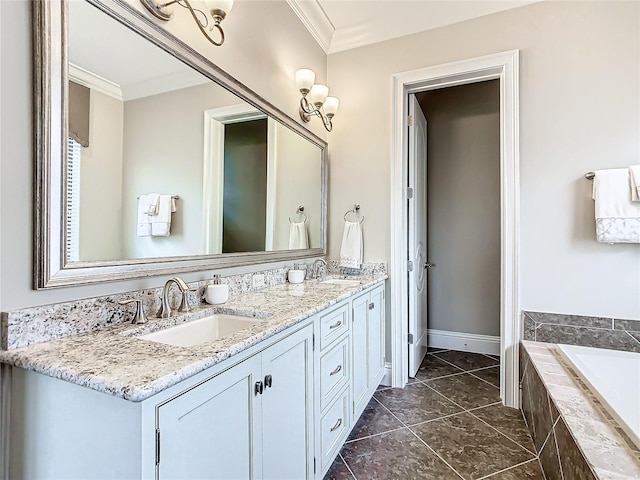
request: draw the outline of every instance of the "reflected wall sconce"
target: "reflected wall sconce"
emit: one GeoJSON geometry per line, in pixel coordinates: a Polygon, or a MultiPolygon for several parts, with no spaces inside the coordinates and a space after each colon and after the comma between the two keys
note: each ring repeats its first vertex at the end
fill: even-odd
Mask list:
{"type": "Polygon", "coordinates": [[[203,0],[206,6],[209,11],[209,15],[200,9],[194,9],[191,5],[188,0],[173,0],[166,2],[155,0],[140,0],[147,10],[157,18],[167,22],[173,18],[173,5],[176,4],[189,10],[199,29],[209,42],[216,46],[221,46],[225,40],[224,32],[220,25],[222,21],[231,10],[233,5],[233,0],[203,0]],[[211,35],[207,32],[207,26],[209,31],[218,30],[220,37],[219,41],[214,40],[211,35]],[[200,14],[201,18],[196,15],[200,14]]]}
{"type": "Polygon", "coordinates": [[[338,98],[328,96],[329,90],[327,86],[320,84],[315,84],[315,71],[308,69],[298,69],[295,74],[296,85],[302,95],[299,111],[301,119],[305,122],[309,122],[312,115],[318,116],[322,119],[325,129],[330,132],[332,129],[332,119],[338,110],[339,102],[338,98]]]}

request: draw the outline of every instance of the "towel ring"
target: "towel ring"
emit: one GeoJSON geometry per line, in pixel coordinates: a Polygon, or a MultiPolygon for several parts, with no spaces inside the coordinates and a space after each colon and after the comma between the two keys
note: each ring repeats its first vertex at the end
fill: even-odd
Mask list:
{"type": "MultiPolygon", "coordinates": [[[[305,223],[307,222],[309,217],[308,216],[305,212],[304,214],[304,206],[299,206],[296,211],[296,215],[302,215],[303,217],[303,223],[305,223]]],[[[294,223],[293,222],[290,216],[289,218],[289,222],[292,223],[294,223]]]]}
{"type": "MultiPolygon", "coordinates": [[[[353,209],[349,210],[343,215],[344,221],[348,221],[348,215],[354,213],[352,214],[359,215],[360,205],[355,203],[353,209]]],[[[358,223],[363,224],[365,220],[365,216],[362,216],[358,223]]]]}

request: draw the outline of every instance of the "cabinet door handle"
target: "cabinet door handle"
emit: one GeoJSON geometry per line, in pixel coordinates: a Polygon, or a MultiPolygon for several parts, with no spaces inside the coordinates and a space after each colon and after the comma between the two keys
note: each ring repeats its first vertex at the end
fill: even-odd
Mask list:
{"type": "Polygon", "coordinates": [[[342,365],[338,365],[335,370],[333,370],[330,374],[330,376],[332,376],[338,373],[342,370],[342,365]]]}
{"type": "Polygon", "coordinates": [[[342,324],[342,320],[339,320],[339,321],[332,325],[331,324],[329,328],[332,329],[340,327],[342,324]]]}
{"type": "Polygon", "coordinates": [[[255,395],[262,394],[263,394],[264,389],[263,382],[261,381],[259,381],[255,383],[255,395]]]}
{"type": "Polygon", "coordinates": [[[375,308],[375,304],[373,301],[371,304],[370,302],[368,306],[369,310],[373,310],[375,308]]]}
{"type": "Polygon", "coordinates": [[[271,376],[270,374],[265,376],[264,383],[266,388],[271,388],[272,386],[272,374],[271,376]]]}
{"type": "Polygon", "coordinates": [[[342,424],[342,418],[340,418],[336,423],[330,430],[332,432],[336,431],[342,424]]]}

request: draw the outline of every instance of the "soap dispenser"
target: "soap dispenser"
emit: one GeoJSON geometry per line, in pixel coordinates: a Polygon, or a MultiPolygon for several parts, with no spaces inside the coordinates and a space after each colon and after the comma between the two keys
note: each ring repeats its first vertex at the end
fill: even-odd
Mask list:
{"type": "Polygon", "coordinates": [[[291,284],[299,284],[303,282],[305,277],[305,272],[298,264],[294,264],[294,267],[288,271],[288,279],[291,284]]]}
{"type": "Polygon", "coordinates": [[[212,304],[221,304],[225,303],[228,299],[229,295],[229,285],[221,283],[221,278],[219,274],[215,274],[212,282],[206,288],[205,295],[205,299],[207,303],[212,304]]]}

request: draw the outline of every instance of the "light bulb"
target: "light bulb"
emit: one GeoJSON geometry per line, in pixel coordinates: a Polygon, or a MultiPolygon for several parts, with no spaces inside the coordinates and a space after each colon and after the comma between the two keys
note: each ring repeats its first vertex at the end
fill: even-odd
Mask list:
{"type": "Polygon", "coordinates": [[[315,81],[315,74],[313,70],[309,69],[300,69],[296,71],[295,76],[296,85],[298,89],[303,95],[307,94],[313,85],[315,81]]]}
{"type": "Polygon", "coordinates": [[[326,116],[330,119],[334,116],[338,109],[339,103],[339,99],[335,97],[327,97],[323,105],[323,108],[326,116]]]}
{"type": "Polygon", "coordinates": [[[319,109],[324,103],[328,95],[329,90],[327,86],[320,84],[314,84],[311,89],[309,93],[310,101],[319,109]]]}

